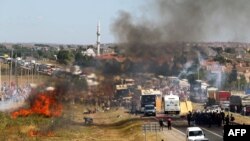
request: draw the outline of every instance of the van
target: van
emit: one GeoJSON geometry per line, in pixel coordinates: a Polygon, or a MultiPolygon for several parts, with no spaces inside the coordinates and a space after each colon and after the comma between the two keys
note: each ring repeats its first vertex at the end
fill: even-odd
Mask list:
{"type": "Polygon", "coordinates": [[[154,105],[145,105],[144,114],[146,116],[155,116],[156,114],[156,109],[154,105]]]}
{"type": "Polygon", "coordinates": [[[205,135],[202,129],[198,127],[188,127],[186,131],[186,141],[208,141],[207,137],[206,139],[205,136],[205,135]]]}

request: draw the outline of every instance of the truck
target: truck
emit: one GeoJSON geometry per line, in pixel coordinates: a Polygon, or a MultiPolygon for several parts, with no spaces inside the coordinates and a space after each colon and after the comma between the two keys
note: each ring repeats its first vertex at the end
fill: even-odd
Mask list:
{"type": "Polygon", "coordinates": [[[238,95],[231,95],[229,101],[230,99],[230,111],[235,112],[239,112],[237,113],[241,112],[243,107],[245,107],[250,106],[250,95],[240,94],[238,95]],[[236,110],[238,111],[235,111],[236,110]]]}
{"type": "Polygon", "coordinates": [[[180,106],[180,100],[178,95],[173,95],[171,92],[169,95],[165,95],[164,98],[164,113],[166,114],[170,114],[179,115],[180,113],[180,109],[181,111],[180,106]]]}
{"type": "Polygon", "coordinates": [[[229,91],[218,91],[217,88],[209,88],[207,94],[208,94],[208,98],[210,99],[214,99],[215,100],[215,104],[221,105],[221,103],[228,103],[229,101],[230,95],[231,97],[231,92],[229,91]]]}
{"type": "Polygon", "coordinates": [[[156,112],[161,112],[162,98],[162,92],[160,90],[150,89],[143,89],[141,90],[140,101],[140,111],[143,112],[144,112],[145,108],[145,105],[154,105],[156,110],[156,112]]]}
{"type": "Polygon", "coordinates": [[[216,94],[215,100],[219,102],[224,101],[229,101],[230,95],[231,97],[231,92],[229,91],[218,91],[216,94]]]}
{"type": "Polygon", "coordinates": [[[216,99],[216,94],[218,91],[218,89],[214,87],[211,87],[207,89],[207,97],[211,99],[216,99]]]}

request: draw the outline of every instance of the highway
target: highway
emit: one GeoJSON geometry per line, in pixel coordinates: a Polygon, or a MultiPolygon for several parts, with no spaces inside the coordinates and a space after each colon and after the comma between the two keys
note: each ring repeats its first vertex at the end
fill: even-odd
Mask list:
{"type": "MultiPolygon", "coordinates": [[[[187,123],[187,121],[182,119],[178,119],[180,120],[175,120],[172,122],[173,126],[172,130],[171,131],[167,129],[165,121],[164,124],[165,126],[164,131],[164,135],[166,139],[171,139],[171,141],[186,141],[186,133],[185,133],[188,126],[187,123]]],[[[219,127],[215,126],[217,125],[213,125],[209,128],[208,126],[203,126],[205,125],[200,126],[196,125],[201,128],[202,128],[205,134],[205,137],[209,139],[209,141],[223,141],[223,126],[219,127]]],[[[152,118],[154,117],[143,117],[144,121],[146,119],[156,120],[157,121],[159,120],[152,118]]]]}
{"type": "MultiPolygon", "coordinates": [[[[210,139],[208,140],[211,141],[223,141],[223,127],[219,127],[213,126],[209,128],[207,127],[198,126],[202,128],[205,134],[206,138],[210,139]]],[[[187,127],[188,126],[175,126],[174,128],[180,131],[180,134],[186,135],[185,134],[187,127]]]]}

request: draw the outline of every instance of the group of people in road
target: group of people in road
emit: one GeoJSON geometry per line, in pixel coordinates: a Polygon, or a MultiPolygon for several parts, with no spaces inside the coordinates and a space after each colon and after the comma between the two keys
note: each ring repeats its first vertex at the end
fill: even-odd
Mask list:
{"type": "Polygon", "coordinates": [[[225,115],[224,111],[216,112],[193,112],[189,111],[189,113],[187,115],[188,126],[201,125],[208,125],[208,127],[211,127],[213,125],[217,125],[219,127],[223,125],[228,125],[234,121],[235,119],[232,113],[229,117],[229,114],[225,115]]]}
{"type": "MultiPolygon", "coordinates": [[[[171,118],[168,118],[167,120],[167,124],[168,130],[171,130],[172,128],[172,122],[171,118]]],[[[159,121],[159,124],[162,131],[163,131],[164,125],[164,121],[162,117],[159,121]]]]}

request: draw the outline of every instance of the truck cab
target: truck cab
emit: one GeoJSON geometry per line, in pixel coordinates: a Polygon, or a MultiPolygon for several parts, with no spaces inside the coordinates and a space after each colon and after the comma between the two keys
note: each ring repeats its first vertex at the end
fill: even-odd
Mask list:
{"type": "Polygon", "coordinates": [[[155,116],[156,114],[156,109],[154,105],[145,105],[144,114],[146,116],[155,116]]]}

